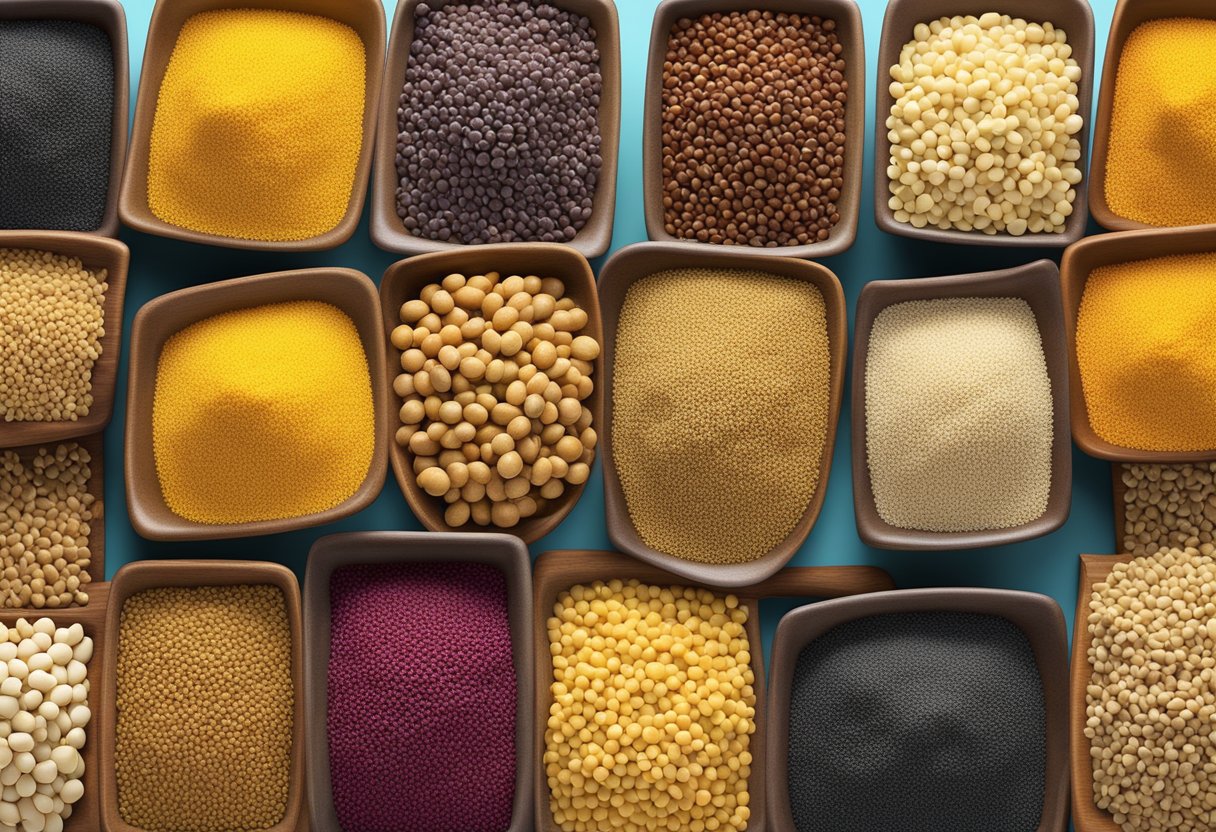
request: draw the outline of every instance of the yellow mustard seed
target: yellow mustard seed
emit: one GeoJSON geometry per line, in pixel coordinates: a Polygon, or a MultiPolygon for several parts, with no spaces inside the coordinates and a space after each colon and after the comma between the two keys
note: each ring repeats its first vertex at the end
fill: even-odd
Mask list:
{"type": "Polygon", "coordinates": [[[320,16],[268,9],[226,9],[196,14],[182,26],[161,85],[150,140],[147,195],[150,211],[164,222],[200,232],[249,240],[288,241],[312,238],[333,229],[346,213],[362,145],[366,51],[357,33],[347,25],[320,16]]]}
{"type": "Polygon", "coordinates": [[[358,489],[370,468],[375,441],[375,422],[368,364],[355,323],[337,307],[316,301],[298,301],[236,310],[200,321],[171,336],[159,357],[153,404],[153,442],[158,478],[166,503],[175,514],[198,523],[222,524],[295,517],[321,512],[342,503],[358,489]]]}

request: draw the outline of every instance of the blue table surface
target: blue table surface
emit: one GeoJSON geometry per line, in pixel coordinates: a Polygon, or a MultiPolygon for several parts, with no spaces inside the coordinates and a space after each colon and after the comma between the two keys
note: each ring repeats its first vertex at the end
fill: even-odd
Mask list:
{"type": "MultiPolygon", "coordinates": [[[[793,565],[871,564],[887,570],[900,587],[948,586],[1009,588],[1049,594],[1061,605],[1070,625],[1077,592],[1079,554],[1115,552],[1109,465],[1074,449],[1072,510],[1067,524],[1051,535],[1005,547],[938,553],[887,552],[864,546],[855,530],[851,486],[849,393],[846,389],[826,500],[816,526],[792,561],[793,565]]],[[[123,563],[148,558],[234,558],[278,561],[292,567],[302,581],[308,550],[316,538],[335,532],[420,529],[390,472],[382,493],[372,506],[342,522],[282,535],[200,543],[161,543],[141,539],[130,526],[126,508],[122,460],[129,345],[124,336],[113,421],[105,433],[106,573],[109,579],[123,563]]],[[[873,222],[872,175],[874,95],[888,83],[878,78],[876,57],[885,5],[881,0],[861,0],[866,40],[866,142],[859,231],[856,243],[845,254],[822,261],[843,281],[851,318],[860,289],[869,280],[941,275],[1009,267],[1044,257],[1059,260],[1059,251],[928,244],[882,233],[873,222]]],[[[368,237],[367,212],[350,242],[327,252],[288,254],[249,252],[183,243],[122,229],[121,238],[132,250],[125,310],[125,336],[138,309],[152,298],[181,288],[226,278],[302,267],[341,266],[359,269],[376,280],[399,257],[376,248],[368,237]]],[[[649,36],[656,0],[617,0],[623,48],[621,142],[613,250],[646,239],[643,214],[641,170],[642,101],[649,36]]],[[[602,478],[599,461],[579,503],[558,529],[531,547],[533,555],[556,549],[612,549],[605,526],[602,478]]],[[[129,32],[133,106],[153,0],[124,0],[129,32]]],[[[1094,0],[1098,77],[1115,0],[1094,0]]],[[[774,599],[763,606],[766,650],[779,616],[798,602],[774,599]]],[[[390,22],[396,0],[386,0],[386,13],[390,22]]],[[[1016,13],[1017,0],[997,5],[1016,13]]],[[[598,272],[605,258],[592,262],[598,272]]]]}

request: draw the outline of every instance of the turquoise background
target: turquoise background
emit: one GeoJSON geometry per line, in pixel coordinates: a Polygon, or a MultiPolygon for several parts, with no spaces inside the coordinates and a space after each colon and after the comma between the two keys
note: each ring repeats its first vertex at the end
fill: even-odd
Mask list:
{"type": "MultiPolygon", "coordinates": [[[[1072,511],[1068,522],[1054,534],[1016,545],[949,553],[886,552],[864,546],[855,532],[851,486],[849,394],[846,390],[826,501],[815,528],[792,562],[796,565],[872,564],[888,570],[900,586],[980,586],[1028,590],[1047,594],[1059,601],[1071,626],[1078,581],[1078,554],[1115,551],[1109,465],[1074,450],[1072,511]]],[[[273,560],[290,565],[303,580],[307,552],[316,538],[339,531],[420,529],[390,472],[381,495],[370,508],[341,522],[284,535],[199,543],[159,543],[141,539],[131,528],[126,510],[122,456],[129,346],[124,337],[114,418],[105,435],[106,483],[106,573],[109,578],[125,562],[148,558],[210,557],[273,560]]],[[[871,175],[874,97],[877,86],[885,93],[887,81],[877,81],[876,57],[885,5],[881,0],[861,0],[866,40],[866,101],[867,135],[858,238],[848,253],[821,261],[841,278],[848,300],[851,321],[858,292],[869,280],[931,276],[1009,267],[1046,256],[1059,260],[1059,251],[927,244],[883,233],[874,225],[871,175]]],[[[125,336],[136,311],[153,297],[184,287],[231,277],[295,268],[337,265],[359,269],[377,281],[397,256],[377,249],[368,238],[366,215],[349,243],[325,253],[265,254],[188,244],[124,230],[120,236],[133,251],[125,305],[125,336]]],[[[648,45],[656,0],[618,0],[622,49],[622,96],[621,143],[613,250],[646,239],[642,207],[641,158],[642,101],[648,45]]],[[[579,503],[558,529],[530,548],[534,556],[548,550],[570,548],[612,548],[605,530],[602,478],[598,463],[579,503]]],[[[153,0],[125,0],[130,40],[132,107],[153,0]]],[[[1098,76],[1115,0],[1094,2],[1098,76]]],[[[779,617],[793,602],[773,600],[764,606],[766,645],[779,617]]],[[[1016,14],[1017,0],[993,3],[1016,14]]],[[[387,0],[386,13],[390,24],[396,1],[387,0]]],[[[604,257],[593,262],[598,272],[604,257]]]]}

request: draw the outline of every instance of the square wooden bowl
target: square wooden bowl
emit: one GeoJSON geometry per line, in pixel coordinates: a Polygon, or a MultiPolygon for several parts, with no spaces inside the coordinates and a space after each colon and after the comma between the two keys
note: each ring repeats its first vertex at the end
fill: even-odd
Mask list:
{"type": "Polygon", "coordinates": [[[114,62],[114,90],[112,116],[110,166],[107,198],[101,225],[89,233],[115,238],[119,230],[118,196],[127,152],[129,101],[129,69],[127,31],[125,12],[119,0],[5,0],[0,6],[0,21],[27,19],[49,19],[75,21],[96,26],[109,36],[114,62]]]}
{"type": "MultiPolygon", "coordinates": [[[[101,432],[111,420],[121,346],[124,300],[130,253],[128,247],[120,241],[77,232],[41,231],[0,231],[0,248],[28,248],[79,258],[86,269],[106,269],[108,288],[104,302],[104,334],[99,342],[100,352],[92,370],[91,389],[94,401],[88,415],[73,421],[37,422],[0,421],[0,445],[11,446],[51,442],[101,432]]],[[[0,14],[8,7],[0,2],[0,14]]]]}
{"type": "MultiPolygon", "coordinates": [[[[802,650],[810,643],[839,625],[876,615],[944,611],[998,616],[1007,620],[1024,633],[1034,654],[1042,681],[1045,709],[1046,767],[1043,811],[1036,832],[1065,832],[1068,818],[1068,665],[1067,636],[1063,612],[1052,598],[1034,593],[991,589],[916,589],[835,600],[798,608],[782,617],[773,640],[770,679],[767,762],[770,783],[768,794],[769,828],[773,832],[795,832],[789,797],[788,746],[793,676],[802,650]]],[[[877,725],[883,725],[881,713],[874,715],[877,725]]]]}
{"type": "Polygon", "coordinates": [[[1093,772],[1090,754],[1090,743],[1084,734],[1087,717],[1087,689],[1091,681],[1092,670],[1087,656],[1092,642],[1088,629],[1089,603],[1093,585],[1107,580],[1117,564],[1130,562],[1135,559],[1132,554],[1109,555],[1081,554],[1080,559],[1080,580],[1075,614],[1070,675],[1069,734],[1071,745],[1072,819],[1076,832],[1121,832],[1121,828],[1110,814],[1096,807],[1093,791],[1093,772]]]}
{"type": "Polygon", "coordinates": [[[1088,219],[1085,180],[1075,186],[1074,210],[1059,233],[1027,233],[1019,237],[1006,233],[990,235],[979,231],[943,230],[931,227],[919,228],[897,221],[888,203],[890,198],[888,173],[891,144],[887,136],[886,124],[892,102],[888,89],[890,68],[898,63],[902,47],[912,40],[916,24],[956,15],[981,15],[994,11],[1032,22],[1049,22],[1066,32],[1073,57],[1083,71],[1078,86],[1079,112],[1086,122],[1077,136],[1082,148],[1077,166],[1085,175],[1093,88],[1094,36],[1093,14],[1088,0],[1021,0],[996,4],[975,0],[891,0],[886,11],[878,57],[878,76],[876,101],[874,174],[875,220],[880,229],[892,234],[929,241],[1003,247],[1064,247],[1083,237],[1088,219]]]}
{"type": "MultiPolygon", "coordinates": [[[[383,87],[380,94],[370,230],[373,242],[382,249],[406,255],[424,254],[467,248],[466,244],[427,239],[407,232],[397,212],[396,194],[399,183],[396,164],[398,137],[398,113],[414,31],[415,10],[423,0],[400,0],[396,8],[388,50],[383,87]]],[[[620,124],[621,89],[620,39],[617,12],[613,0],[548,0],[555,7],[589,18],[596,31],[596,44],[599,52],[602,87],[599,109],[602,165],[593,198],[591,215],[585,224],[567,244],[588,259],[603,255],[610,246],[614,219],[620,124]]],[[[432,9],[444,7],[453,0],[425,0],[432,9]]],[[[526,245],[528,241],[501,245],[526,245]]]]}
{"type": "Polygon", "coordinates": [[[1155,229],[1088,237],[1065,250],[1060,269],[1070,383],[1072,434],[1076,445],[1091,456],[1114,461],[1163,463],[1208,461],[1216,458],[1216,448],[1199,451],[1146,451],[1118,446],[1098,437],[1091,425],[1082,383],[1076,348],[1077,323],[1085,285],[1092,271],[1102,266],[1179,255],[1216,252],[1216,226],[1194,226],[1177,229],[1155,229]]]}
{"type": "Polygon", "coordinates": [[[124,224],[138,231],[184,241],[242,249],[266,251],[315,251],[333,248],[348,240],[357,226],[365,199],[372,155],[385,45],[385,19],[381,0],[156,0],[148,31],[137,97],[129,160],[122,181],[118,210],[124,224]],[[317,15],[348,25],[358,33],[365,48],[365,89],[362,128],[363,139],[346,212],[337,226],[315,237],[296,241],[261,241],[222,236],[184,228],[158,219],[148,206],[147,189],[151,135],[160,89],[182,26],[197,13],[228,9],[270,9],[317,15]]]}
{"type": "Polygon", "coordinates": [[[104,632],[110,585],[106,582],[90,585],[90,602],[87,606],[53,609],[0,609],[0,623],[11,627],[22,617],[31,622],[43,617],[51,618],[57,627],[69,627],[77,623],[81,624],[87,637],[94,640],[94,655],[87,665],[87,678],[90,688],[86,703],[92,714],[89,724],[85,726],[86,742],[80,752],[85,762],[84,794],[74,806],[72,815],[64,822],[64,832],[96,832],[101,829],[100,790],[100,773],[103,769],[103,758],[99,713],[105,700],[102,689],[103,681],[110,668],[104,650],[106,639],[104,632]]]}
{"type": "Polygon", "coordinates": [[[256,561],[216,560],[133,561],[120,568],[109,586],[108,606],[104,619],[103,643],[97,645],[102,657],[103,674],[94,680],[94,690],[101,688],[99,706],[93,709],[94,717],[100,724],[94,740],[100,740],[99,761],[91,767],[96,777],[98,768],[104,773],[100,786],[100,811],[102,824],[93,824],[92,830],[104,829],[108,832],[144,832],[122,820],[119,810],[118,784],[115,774],[118,678],[117,673],[123,607],[128,598],[146,589],[172,587],[198,588],[207,586],[272,585],[283,593],[291,636],[291,671],[294,694],[290,782],[285,816],[281,822],[269,828],[265,832],[300,832],[303,813],[305,778],[305,720],[301,603],[299,587],[293,572],[282,565],[256,561]]]}
{"type": "MultiPolygon", "coordinates": [[[[394,328],[400,324],[399,310],[404,302],[416,298],[427,284],[440,282],[450,273],[471,275],[498,270],[504,277],[513,274],[560,278],[566,286],[566,292],[589,317],[583,332],[604,346],[604,335],[594,274],[585,257],[572,247],[553,243],[506,243],[474,246],[455,246],[451,250],[421,255],[396,262],[384,273],[380,289],[383,349],[388,356],[383,373],[387,394],[384,409],[388,437],[393,437],[400,422],[398,412],[403,402],[393,389],[393,381],[400,372],[400,352],[389,339],[394,328]]],[[[393,472],[412,512],[428,530],[440,532],[471,531],[480,529],[471,521],[458,528],[449,526],[444,519],[444,504],[440,498],[431,497],[417,485],[412,466],[414,454],[391,438],[388,443],[393,472]]],[[[576,504],[586,485],[567,487],[548,512],[524,519],[509,530],[486,526],[486,531],[498,531],[514,535],[531,544],[557,527],[576,504]]],[[[586,404],[593,413],[592,427],[603,437],[605,389],[604,351],[594,362],[594,389],[586,404]]]]}
{"type": "Polygon", "coordinates": [[[1007,544],[1045,535],[1059,528],[1069,515],[1071,491],[1071,452],[1068,405],[1069,383],[1066,347],[1056,264],[1046,259],[1006,270],[952,276],[870,282],[861,290],[855,314],[854,359],[852,369],[852,450],[854,506],[859,536],[866,544],[880,548],[923,551],[964,549],[1007,544]],[[1053,428],[1051,484],[1046,511],[1036,519],[1012,528],[962,532],[934,532],[894,527],[882,519],[877,510],[868,465],[866,410],[866,368],[869,343],[874,320],[882,310],[897,303],[946,298],[1020,298],[1030,305],[1037,322],[1050,383],[1053,406],[1053,428]]]}
{"type": "Polygon", "coordinates": [[[516,730],[516,777],[512,821],[506,832],[530,832],[533,828],[534,729],[533,644],[531,633],[532,590],[529,552],[517,537],[501,534],[399,532],[365,532],[331,535],[318,539],[309,552],[304,592],[305,617],[308,622],[304,660],[304,693],[310,718],[307,727],[309,814],[312,827],[319,830],[340,830],[332,795],[327,724],[328,696],[328,668],[331,644],[330,578],[335,570],[346,566],[371,564],[448,562],[485,564],[499,569],[506,578],[513,658],[517,687],[516,730]]]}
{"type": "Polygon", "coordinates": [[[1106,229],[1113,231],[1124,231],[1153,228],[1153,226],[1117,215],[1108,205],[1105,190],[1111,124],[1119,64],[1128,37],[1140,25],[1151,20],[1181,17],[1216,19],[1216,8],[1202,0],[1119,0],[1115,9],[1107,42],[1098,100],[1096,128],[1094,133],[1093,154],[1088,185],[1090,208],[1095,220],[1106,229]]]}
{"type": "Polygon", "coordinates": [[[836,21],[836,32],[842,45],[848,94],[845,111],[845,136],[843,184],[837,206],[841,219],[831,230],[827,240],[810,244],[773,247],[732,246],[728,247],[765,255],[801,258],[821,258],[837,255],[849,249],[856,238],[860,205],[865,131],[865,55],[861,12],[855,0],[751,0],[742,4],[737,0],[662,0],[655,13],[650,42],[645,91],[642,159],[645,219],[648,238],[653,241],[725,247],[679,238],[666,232],[665,225],[662,129],[664,65],[672,26],[682,18],[695,18],[703,15],[753,9],[818,16],[836,21]]]}
{"type": "Polygon", "coordinates": [[[847,345],[846,305],[841,284],[831,271],[820,264],[803,260],[765,255],[739,247],[692,245],[685,243],[640,243],[623,248],[612,255],[600,273],[600,297],[604,318],[603,362],[608,387],[600,436],[600,452],[603,462],[606,521],[609,538],[621,551],[688,581],[721,588],[743,587],[763,581],[782,568],[805,541],[822,507],[827,488],[842,395],[847,345]],[[820,291],[825,301],[830,354],[829,391],[827,431],[819,463],[820,478],[796,527],[773,549],[756,560],[735,564],[700,563],[680,558],[647,547],[632,522],[612,451],[612,385],[615,345],[621,311],[629,288],[638,281],[664,270],[700,268],[752,270],[808,283],[820,291]]]}
{"type": "MultiPolygon", "coordinates": [[[[533,573],[535,676],[535,780],[536,832],[560,832],[550,809],[550,794],[544,761],[553,676],[547,624],[559,595],[577,584],[616,579],[635,579],[651,585],[707,587],[698,581],[689,581],[671,572],[613,552],[580,550],[546,552],[537,559],[533,573]]],[[[890,590],[895,587],[888,573],[875,567],[841,566],[837,567],[798,567],[781,570],[767,579],[738,593],[740,604],[750,612],[745,628],[752,648],[755,696],[755,732],[749,744],[753,759],[749,781],[751,814],[748,830],[766,831],[765,792],[767,788],[765,744],[768,735],[759,600],[770,597],[800,597],[829,598],[890,590]]]]}
{"type": "Polygon", "coordinates": [[[98,601],[93,592],[105,579],[105,515],[103,451],[103,434],[97,433],[84,437],[8,448],[16,453],[23,463],[29,464],[41,448],[53,450],[57,445],[68,442],[74,442],[87,451],[90,457],[90,476],[85,489],[96,498],[91,509],[93,517],[90,526],[88,544],[91,555],[88,570],[91,583],[81,588],[90,595],[88,604],[82,607],[73,605],[69,607],[36,609],[31,607],[18,609],[0,607],[0,612],[24,612],[39,617],[46,615],[51,617],[66,610],[76,610],[91,609],[99,605],[104,606],[105,597],[98,601]]]}
{"type": "Polygon", "coordinates": [[[334,522],[362,510],[374,500],[382,488],[387,466],[387,446],[390,433],[388,403],[389,398],[378,297],[372,280],[360,272],[339,267],[295,270],[237,278],[196,286],[165,294],[145,304],[135,316],[131,340],[124,456],[128,510],[133,527],[143,537],[154,540],[208,540],[273,534],[334,522]],[[282,519],[215,525],[192,522],[173,513],[165,503],[156,468],[152,437],[152,413],[159,358],[165,342],[176,333],[201,320],[233,310],[298,300],[310,300],[332,304],[348,315],[357,327],[367,360],[375,415],[375,445],[369,470],[358,490],[342,503],[323,512],[282,519]]]}

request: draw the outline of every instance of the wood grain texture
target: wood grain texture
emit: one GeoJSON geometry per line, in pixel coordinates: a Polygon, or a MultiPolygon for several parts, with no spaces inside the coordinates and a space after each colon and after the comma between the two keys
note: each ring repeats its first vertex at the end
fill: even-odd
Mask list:
{"type": "Polygon", "coordinates": [[[1078,447],[1091,456],[1112,461],[1162,463],[1198,462],[1216,460],[1216,448],[1194,451],[1147,451],[1119,446],[1100,437],[1091,425],[1083,389],[1076,347],[1078,317],[1086,283],[1091,273],[1099,267],[1169,256],[1216,252],[1216,225],[1180,228],[1140,230],[1117,234],[1106,234],[1089,237],[1069,247],[1064,253],[1060,268],[1061,291],[1064,313],[1069,377],[1072,436],[1078,447]]]}
{"type": "Polygon", "coordinates": [[[860,207],[865,136],[865,79],[866,65],[861,12],[855,0],[769,0],[743,8],[737,0],[663,0],[656,10],[651,34],[644,96],[642,163],[643,167],[643,195],[647,236],[651,241],[750,251],[763,256],[779,256],[799,258],[822,258],[844,253],[856,239],[860,207]],[[840,215],[827,240],[809,244],[772,247],[724,246],[677,238],[665,231],[664,192],[662,163],[663,71],[671,29],[677,20],[719,12],[735,12],[742,8],[821,16],[835,21],[837,34],[842,45],[848,94],[845,111],[845,135],[843,185],[837,205],[840,215]]]}
{"type": "Polygon", "coordinates": [[[180,560],[176,561],[136,561],[119,568],[109,588],[104,615],[101,620],[103,642],[97,645],[102,655],[101,674],[94,678],[92,693],[100,689],[100,698],[94,714],[98,758],[92,766],[86,759],[86,771],[101,772],[100,788],[93,791],[100,797],[100,823],[87,828],[109,832],[144,832],[122,821],[118,807],[118,787],[115,775],[118,678],[117,668],[122,610],[125,601],[134,594],[150,588],[249,585],[273,585],[283,592],[291,636],[292,685],[295,693],[290,778],[286,815],[281,822],[265,832],[303,832],[305,769],[305,732],[306,712],[304,703],[302,607],[299,586],[292,570],[278,564],[253,561],[203,560],[180,560]]]}
{"type": "MultiPolygon", "coordinates": [[[[379,116],[369,224],[373,243],[387,251],[410,255],[451,251],[467,248],[464,244],[421,238],[408,233],[397,213],[396,194],[399,182],[396,164],[396,151],[399,135],[397,113],[402,95],[409,52],[413,42],[415,9],[424,0],[402,0],[397,5],[392,27],[382,90],[377,103],[379,116]]],[[[603,255],[610,247],[614,221],[620,125],[621,93],[620,38],[617,12],[614,0],[550,0],[555,7],[587,17],[595,28],[602,86],[599,108],[602,165],[592,203],[592,214],[585,224],[567,244],[588,259],[603,255]]],[[[431,9],[443,7],[450,0],[426,0],[431,9]]],[[[525,242],[505,245],[529,245],[525,242]]]]}
{"type": "Polygon", "coordinates": [[[1043,685],[1046,722],[1045,775],[1044,805],[1036,832],[1064,832],[1068,819],[1069,764],[1067,730],[1069,694],[1067,636],[1063,611],[1048,595],[996,589],[932,588],[860,595],[800,607],[782,617],[773,641],[770,668],[767,801],[770,832],[796,832],[789,796],[788,749],[792,683],[799,656],[809,643],[841,624],[874,615],[946,611],[1000,616],[1016,626],[1030,643],[1043,685]]]}
{"type": "Polygon", "coordinates": [[[607,532],[615,547],[645,562],[687,580],[721,588],[751,586],[770,577],[787,564],[806,539],[819,514],[826,495],[843,392],[847,345],[847,312],[842,286],[834,273],[818,263],[787,257],[772,257],[738,247],[699,245],[683,243],[640,243],[620,249],[611,256],[601,271],[599,289],[604,328],[602,360],[605,383],[604,421],[600,436],[607,532]],[[826,436],[820,456],[818,482],[796,527],[778,544],[762,557],[745,563],[727,564],[697,563],[658,551],[646,545],[632,523],[613,455],[612,428],[612,393],[615,347],[621,312],[629,288],[638,281],[661,271],[685,268],[735,269],[752,270],[808,283],[820,291],[825,303],[829,353],[829,392],[826,436]]]}
{"type": "Polygon", "coordinates": [[[1128,563],[1135,558],[1131,555],[1095,555],[1081,554],[1080,559],[1080,579],[1072,645],[1069,719],[1071,780],[1072,784],[1072,818],[1076,832],[1123,832],[1110,814],[1097,808],[1094,801],[1093,786],[1093,771],[1090,756],[1090,742],[1084,735],[1086,719],[1087,688],[1091,681],[1092,670],[1087,657],[1092,641],[1087,624],[1093,584],[1105,581],[1118,563],[1128,563]]]}
{"type": "Polygon", "coordinates": [[[109,181],[107,197],[101,225],[89,233],[105,237],[117,237],[120,228],[118,204],[120,187],[127,153],[129,100],[129,66],[126,15],[119,0],[5,0],[0,6],[0,21],[27,19],[50,19],[76,21],[97,26],[109,36],[114,64],[114,83],[109,181]]]}
{"type": "MultiPolygon", "coordinates": [[[[552,664],[544,658],[550,656],[547,622],[559,594],[578,584],[597,580],[632,579],[660,586],[707,586],[646,563],[640,563],[624,555],[605,551],[571,550],[542,553],[533,569],[535,677],[535,799],[537,832],[560,832],[550,809],[550,793],[543,760],[545,736],[551,702],[552,664]]],[[[737,593],[741,603],[750,612],[745,628],[755,656],[762,656],[760,626],[759,599],[782,596],[831,597],[893,589],[895,585],[884,571],[873,567],[837,567],[798,567],[785,569],[761,583],[737,593]]],[[[752,814],[747,828],[761,832],[766,830],[765,791],[768,783],[765,772],[766,704],[763,661],[753,661],[756,731],[749,744],[753,759],[749,781],[752,814]]]]}
{"type": "MultiPolygon", "coordinates": [[[[427,529],[442,532],[481,530],[472,520],[457,529],[448,525],[444,518],[445,503],[429,495],[418,486],[412,468],[415,455],[393,438],[400,423],[398,413],[403,401],[392,386],[400,371],[400,351],[391,343],[391,333],[400,322],[399,311],[404,302],[415,299],[427,284],[440,282],[448,274],[456,272],[467,276],[497,270],[505,277],[512,274],[559,278],[565,283],[566,295],[588,314],[588,324],[581,333],[594,338],[602,347],[600,356],[594,360],[593,392],[587,403],[593,417],[592,426],[602,438],[607,381],[604,360],[605,347],[603,326],[594,274],[585,257],[571,247],[550,243],[515,243],[458,247],[449,251],[421,255],[394,263],[383,275],[380,289],[383,350],[387,356],[384,374],[387,390],[386,421],[390,424],[386,436],[393,472],[411,510],[427,529]]],[[[531,544],[557,527],[575,505],[585,489],[585,485],[569,486],[547,511],[522,520],[513,528],[486,527],[484,531],[512,534],[531,544]]]]}
{"type": "Polygon", "coordinates": [[[136,315],[132,326],[124,455],[127,503],[132,525],[141,536],[155,540],[205,540],[273,534],[334,522],[362,510],[376,498],[384,484],[390,435],[389,384],[385,366],[384,339],[380,323],[379,297],[371,280],[359,271],[339,268],[318,268],[272,273],[215,282],[165,294],[144,305],[136,315]],[[193,522],[174,514],[165,503],[156,469],[152,440],[152,413],[157,367],[162,348],[167,339],[192,323],[232,310],[297,300],[310,300],[333,304],[349,316],[357,328],[368,363],[375,418],[375,444],[369,470],[360,487],[347,500],[323,512],[294,517],[244,523],[210,525],[193,522]]]}
{"type": "MultiPolygon", "coordinates": [[[[78,232],[38,231],[0,231],[0,248],[29,248],[78,258],[87,269],[106,269],[108,288],[104,299],[103,318],[104,334],[99,342],[100,353],[94,365],[91,377],[91,391],[95,401],[87,415],[74,421],[38,422],[0,421],[0,445],[9,447],[49,442],[101,432],[111,420],[121,346],[124,300],[130,256],[128,247],[120,241],[78,232]]],[[[9,7],[0,2],[0,21],[9,7]]]]}
{"type": "Polygon", "coordinates": [[[334,228],[320,235],[300,241],[260,241],[221,236],[187,229],[162,221],[148,207],[147,188],[151,134],[160,88],[181,28],[189,18],[201,12],[234,8],[232,0],[156,0],[146,40],[128,160],[121,186],[118,207],[122,222],[138,231],[184,241],[233,248],[266,251],[315,251],[333,248],[349,239],[356,229],[365,200],[371,164],[385,49],[385,18],[381,0],[240,0],[239,9],[272,9],[323,16],[351,26],[362,39],[366,55],[364,107],[362,129],[363,139],[345,216],[334,228]]]}
{"type": "Polygon", "coordinates": [[[854,506],[859,537],[869,545],[882,548],[924,551],[963,549],[1006,544],[1045,535],[1059,528],[1066,520],[1070,511],[1072,458],[1068,409],[1070,382],[1057,267],[1050,260],[1039,260],[1024,266],[1004,270],[943,277],[872,281],[863,288],[856,307],[852,376],[852,445],[854,506]],[[1053,432],[1050,488],[1047,508],[1039,518],[1014,528],[967,532],[933,532],[898,528],[885,522],[877,511],[869,471],[866,432],[866,366],[873,323],[880,312],[890,306],[907,301],[967,297],[1019,297],[1030,305],[1037,322],[1050,382],[1053,407],[1053,432]]]}
{"type": "Polygon", "coordinates": [[[517,683],[516,736],[516,785],[511,824],[505,832],[530,832],[533,828],[533,759],[537,754],[533,745],[534,694],[532,620],[533,605],[529,553],[519,538],[504,534],[404,532],[365,532],[333,535],[319,539],[310,550],[304,589],[304,607],[306,620],[304,693],[308,718],[306,737],[308,764],[308,816],[316,829],[340,832],[333,803],[326,717],[328,710],[328,667],[331,645],[330,579],[335,569],[350,565],[419,562],[470,562],[488,564],[501,570],[506,578],[513,657],[517,683]]]}
{"type": "Polygon", "coordinates": [[[1105,185],[1111,125],[1118,67],[1127,38],[1136,27],[1149,20],[1176,17],[1216,19],[1216,11],[1206,0],[1118,0],[1107,40],[1097,108],[1097,118],[1092,151],[1092,160],[1088,174],[1089,209],[1097,223],[1109,231],[1127,231],[1151,228],[1149,225],[1120,216],[1111,209],[1106,198],[1105,185]]]}
{"type": "Polygon", "coordinates": [[[1000,247],[1063,247],[1082,239],[1088,219],[1086,187],[1077,185],[1073,212],[1059,233],[1027,233],[1019,237],[1006,233],[991,235],[979,231],[943,230],[931,227],[919,228],[896,220],[890,205],[888,168],[892,147],[885,126],[893,102],[888,89],[888,69],[898,64],[902,47],[912,40],[916,24],[956,15],[981,15],[994,11],[1035,22],[1048,22],[1065,31],[1074,58],[1083,72],[1078,84],[1079,112],[1085,117],[1085,124],[1077,136],[1081,146],[1081,157],[1075,164],[1087,175],[1087,148],[1092,128],[1089,117],[1094,86],[1095,27],[1092,11],[1088,0],[1020,0],[996,6],[986,0],[891,0],[885,13],[877,64],[881,81],[876,96],[875,122],[874,189],[875,219],[879,228],[888,233],[926,241],[1000,247]]]}

